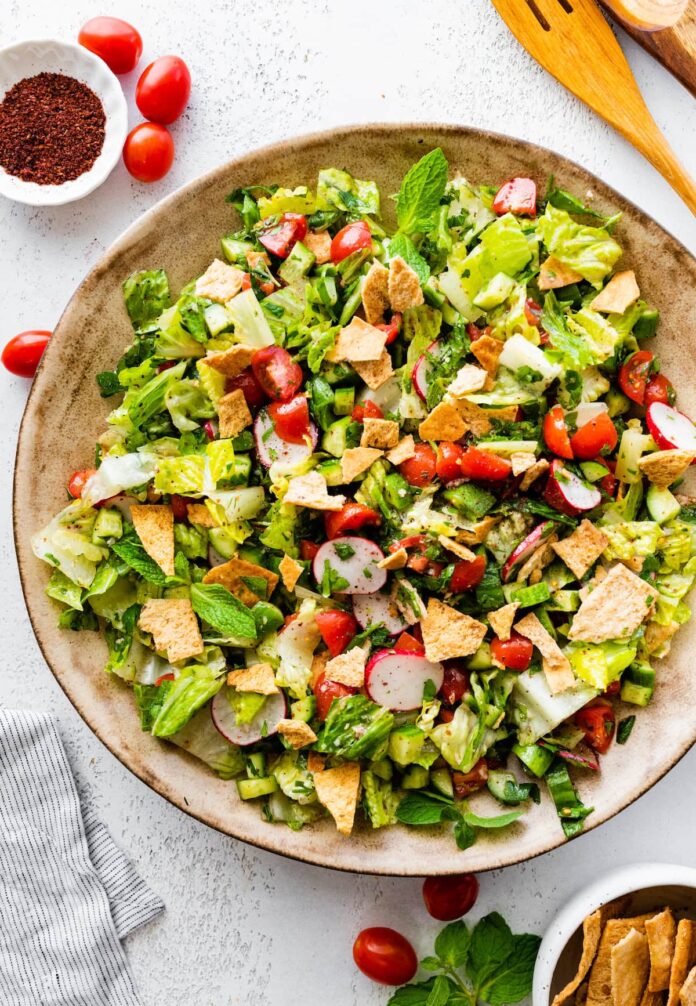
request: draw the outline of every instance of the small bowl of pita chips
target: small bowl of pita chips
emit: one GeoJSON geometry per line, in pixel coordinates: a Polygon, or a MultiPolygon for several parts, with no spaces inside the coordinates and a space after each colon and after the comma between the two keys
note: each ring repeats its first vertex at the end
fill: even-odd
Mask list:
{"type": "Polygon", "coordinates": [[[534,973],[533,1006],[696,1006],[696,869],[667,864],[632,864],[609,873],[571,899],[551,924],[542,942],[534,973]]]}

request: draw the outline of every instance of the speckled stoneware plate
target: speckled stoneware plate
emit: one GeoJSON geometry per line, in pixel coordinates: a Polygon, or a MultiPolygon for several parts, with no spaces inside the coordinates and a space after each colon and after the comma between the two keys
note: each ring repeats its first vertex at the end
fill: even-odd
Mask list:
{"type": "MultiPolygon", "coordinates": [[[[330,820],[298,832],[262,821],[258,805],[239,802],[234,784],[220,781],[201,763],[142,732],[128,688],[102,673],[107,649],[98,634],[58,631],[56,607],[44,594],[48,568],[31,553],[29,537],[64,504],[67,473],[91,463],[95,439],[111,406],[99,397],[94,374],[112,367],[131,335],[120,292],[123,279],[135,269],[165,267],[175,290],[204,269],[219,251],[219,237],[237,226],[225,197],[234,187],[253,183],[312,184],[320,167],[343,165],[359,177],[376,179],[385,194],[397,191],[403,174],[426,150],[441,145],[453,170],[479,182],[494,182],[518,174],[533,175],[542,185],[552,172],[559,184],[580,194],[593,190],[599,210],[625,212],[617,233],[647,298],[663,314],[657,349],[687,411],[696,411],[696,349],[688,319],[696,318],[696,260],[653,220],[585,170],[548,150],[514,139],[466,128],[415,124],[345,128],[268,147],[231,162],[185,187],[146,213],[115,244],[77,290],[63,313],[34,382],[21,427],[16,466],[14,508],[16,544],[23,587],[35,633],[49,666],[79,713],[110,750],[148,785],[190,815],[238,839],[307,862],[357,872],[394,875],[422,875],[499,868],[541,854],[564,842],[556,813],[547,796],[517,824],[492,838],[482,834],[477,844],[464,853],[457,850],[450,831],[358,828],[351,839],[340,838],[330,820]]],[[[584,802],[595,807],[586,828],[594,828],[634,801],[668,771],[696,740],[696,704],[693,700],[692,648],[696,645],[696,619],[681,630],[669,658],[659,665],[659,684],[652,706],[640,712],[629,745],[613,747],[598,776],[583,775],[578,783],[584,802]]]]}

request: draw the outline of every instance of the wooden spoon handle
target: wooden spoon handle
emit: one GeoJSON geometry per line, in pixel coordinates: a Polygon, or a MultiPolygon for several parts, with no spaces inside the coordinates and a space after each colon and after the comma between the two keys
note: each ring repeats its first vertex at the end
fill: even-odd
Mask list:
{"type": "Polygon", "coordinates": [[[671,27],[676,24],[685,12],[688,5],[688,0],[602,0],[616,16],[643,31],[655,31],[671,27]]]}
{"type": "Polygon", "coordinates": [[[646,158],[663,176],[682,199],[694,215],[696,215],[696,184],[684,168],[660,131],[655,124],[654,130],[636,130],[634,134],[627,137],[643,154],[646,158]]]}

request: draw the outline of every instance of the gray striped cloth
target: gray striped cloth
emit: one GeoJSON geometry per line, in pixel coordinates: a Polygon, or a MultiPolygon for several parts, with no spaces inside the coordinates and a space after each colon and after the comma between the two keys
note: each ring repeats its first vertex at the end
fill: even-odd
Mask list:
{"type": "Polygon", "coordinates": [[[160,898],[148,888],[98,819],[82,814],[72,773],[54,720],[46,714],[0,709],[0,1004],[10,1006],[141,1006],[120,939],[159,914],[165,908],[160,898]]]}

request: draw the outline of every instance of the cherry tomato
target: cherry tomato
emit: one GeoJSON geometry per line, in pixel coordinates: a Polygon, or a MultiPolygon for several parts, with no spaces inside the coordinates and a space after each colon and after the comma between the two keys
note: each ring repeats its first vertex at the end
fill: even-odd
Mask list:
{"type": "Polygon", "coordinates": [[[593,458],[605,448],[612,452],[618,441],[618,436],[615,426],[607,413],[602,412],[578,429],[570,439],[570,444],[574,457],[581,460],[588,460],[593,458]]]}
{"type": "Polygon", "coordinates": [[[533,645],[531,641],[513,632],[508,640],[502,640],[495,636],[491,643],[491,653],[495,660],[508,669],[518,671],[525,671],[531,662],[533,651],[533,645]]]}
{"type": "Polygon", "coordinates": [[[267,411],[273,422],[275,431],[280,438],[287,442],[300,444],[305,443],[305,438],[310,434],[310,425],[308,404],[305,395],[297,395],[289,401],[274,402],[269,405],[267,411]]]}
{"type": "Polygon", "coordinates": [[[543,437],[548,448],[558,456],[567,459],[573,459],[573,452],[563,410],[560,405],[554,405],[546,414],[543,421],[543,437]]]}
{"type": "Polygon", "coordinates": [[[307,540],[300,540],[300,558],[304,561],[312,561],[315,557],[320,547],[317,543],[307,540]]]}
{"type": "Polygon", "coordinates": [[[356,689],[338,682],[327,679],[324,671],[318,678],[313,687],[317,708],[317,714],[322,721],[326,719],[332,703],[334,699],[349,696],[356,693],[356,689]]]}
{"type": "Polygon", "coordinates": [[[148,65],[139,78],[135,94],[136,105],[144,117],[150,121],[166,125],[173,123],[184,111],[188,102],[191,88],[191,76],[186,64],[179,56],[163,56],[148,65]]]}
{"type": "Polygon", "coordinates": [[[427,535],[423,534],[414,534],[403,538],[393,543],[389,547],[389,551],[393,553],[397,551],[401,548],[409,549],[413,548],[422,551],[427,547],[427,535]]]}
{"type": "Polygon", "coordinates": [[[171,167],[174,157],[174,141],[165,126],[154,123],[147,122],[137,125],[127,136],[123,150],[123,157],[126,168],[133,177],[142,182],[151,183],[159,180],[167,174],[171,167]]]}
{"type": "Polygon", "coordinates": [[[254,354],[251,365],[256,380],[268,397],[275,400],[287,401],[295,396],[302,384],[303,378],[302,370],[299,364],[295,363],[287,351],[280,346],[269,346],[258,350],[254,354]]]}
{"type": "Polygon", "coordinates": [[[52,333],[45,330],[30,330],[18,334],[9,340],[2,352],[2,363],[8,371],[17,376],[30,378],[34,376],[52,333]]]}
{"type": "Polygon", "coordinates": [[[508,462],[494,454],[481,450],[475,447],[469,447],[462,456],[460,463],[463,476],[473,480],[498,481],[507,478],[511,473],[511,466],[508,462]]]}
{"type": "Polygon", "coordinates": [[[164,682],[172,681],[175,680],[175,675],[173,672],[169,672],[162,675],[157,678],[155,682],[155,686],[158,687],[164,682]]]}
{"type": "Polygon", "coordinates": [[[116,75],[128,73],[134,69],[142,53],[142,39],[138,31],[129,23],[118,18],[106,16],[97,16],[87,21],[82,27],[78,35],[78,42],[105,62],[116,75]]]}
{"type": "Polygon", "coordinates": [[[461,460],[465,451],[458,443],[445,442],[441,442],[438,447],[436,466],[436,472],[438,477],[444,482],[451,481],[462,478],[461,460]]]}
{"type": "Polygon", "coordinates": [[[331,243],[331,258],[333,263],[337,264],[358,250],[372,247],[372,236],[368,225],[363,221],[356,221],[345,226],[336,234],[331,243]]]}
{"type": "Polygon", "coordinates": [[[488,779],[488,767],[485,758],[481,758],[476,764],[473,769],[466,773],[455,771],[452,773],[452,777],[456,799],[463,799],[485,786],[488,779]]]}
{"type": "Polygon", "coordinates": [[[411,652],[423,655],[425,651],[423,644],[408,632],[404,631],[398,638],[395,643],[393,648],[398,652],[411,652]]]}
{"type": "Polygon", "coordinates": [[[605,690],[603,694],[607,696],[615,696],[619,694],[621,690],[621,683],[620,679],[617,679],[609,684],[609,685],[605,690]]]}
{"type": "Polygon", "coordinates": [[[616,462],[599,457],[593,460],[608,467],[609,473],[600,480],[599,485],[602,491],[609,497],[614,497],[616,492],[618,481],[614,474],[616,466],[616,462]]]}
{"type": "Polygon", "coordinates": [[[417,443],[415,447],[414,456],[399,465],[399,471],[409,484],[418,488],[422,488],[430,484],[436,476],[437,460],[433,449],[428,443],[417,443]]]}
{"type": "Polygon", "coordinates": [[[524,310],[526,319],[531,326],[540,327],[543,308],[535,300],[528,298],[525,302],[524,310]]]}
{"type": "Polygon", "coordinates": [[[584,731],[586,741],[598,754],[604,754],[609,749],[614,735],[616,718],[613,708],[610,704],[599,701],[594,705],[586,706],[575,715],[575,721],[578,727],[584,731]]]}
{"type": "Polygon", "coordinates": [[[640,350],[630,356],[620,369],[619,376],[619,384],[623,393],[633,401],[640,405],[644,404],[646,389],[650,370],[654,357],[652,353],[646,350],[640,350]]]}
{"type": "Polygon", "coordinates": [[[535,183],[531,178],[521,177],[516,177],[503,184],[494,198],[492,205],[493,211],[498,214],[504,214],[510,212],[514,214],[536,216],[537,188],[535,183]]]}
{"type": "Polygon", "coordinates": [[[375,327],[387,333],[387,337],[385,345],[391,345],[396,339],[400,331],[402,322],[402,315],[399,313],[393,313],[389,323],[377,324],[375,327]]]}
{"type": "Polygon", "coordinates": [[[354,422],[363,423],[366,418],[376,418],[381,419],[384,415],[379,406],[370,399],[366,399],[363,403],[358,403],[354,408],[352,412],[351,417],[354,422]]]}
{"type": "Polygon", "coordinates": [[[327,647],[332,658],[342,653],[358,631],[358,623],[352,614],[339,610],[326,610],[316,614],[315,619],[322,638],[327,647]]]}
{"type": "Polygon", "coordinates": [[[456,705],[470,689],[470,676],[468,671],[459,660],[448,660],[444,666],[444,675],[440,695],[445,703],[452,706],[456,705]]]}
{"type": "Polygon", "coordinates": [[[409,982],[414,976],[418,967],[418,961],[412,946],[401,934],[390,928],[384,927],[371,927],[360,932],[353,946],[353,957],[356,965],[366,976],[381,984],[397,986],[409,982]]]}
{"type": "Polygon", "coordinates": [[[225,386],[226,393],[239,389],[243,390],[244,397],[248,407],[252,412],[258,409],[267,402],[267,395],[263,388],[259,383],[252,369],[248,368],[235,377],[227,379],[225,386]]]}
{"type": "Polygon", "coordinates": [[[371,508],[356,502],[345,503],[339,512],[328,512],[325,517],[325,526],[327,538],[331,539],[341,536],[347,531],[355,531],[367,526],[378,526],[382,523],[380,514],[371,508]]]}
{"type": "Polygon", "coordinates": [[[297,213],[284,213],[278,222],[270,224],[259,232],[258,238],[261,244],[271,253],[282,259],[287,258],[297,241],[302,241],[307,233],[307,220],[305,216],[297,213]]]}
{"type": "Polygon", "coordinates": [[[174,520],[180,522],[188,520],[188,504],[197,502],[195,499],[177,494],[172,494],[170,498],[170,504],[173,514],[174,520]]]}
{"type": "Polygon", "coordinates": [[[449,587],[453,593],[461,593],[478,585],[483,577],[486,566],[486,559],[482,554],[471,560],[462,560],[456,563],[450,580],[449,587]]]}
{"type": "Polygon", "coordinates": [[[427,911],[434,918],[440,921],[451,921],[460,918],[471,910],[475,904],[479,893],[479,882],[474,874],[460,874],[443,877],[430,877],[425,879],[423,886],[423,897],[427,911]]]}
{"type": "Polygon", "coordinates": [[[663,374],[657,374],[648,381],[645,391],[644,404],[646,408],[654,402],[660,402],[664,404],[673,405],[676,395],[673,387],[668,379],[663,374]]]}
{"type": "Polygon", "coordinates": [[[73,473],[68,484],[68,493],[74,498],[80,498],[84,489],[86,483],[91,476],[95,474],[97,469],[91,468],[90,469],[80,470],[73,473]]]}

